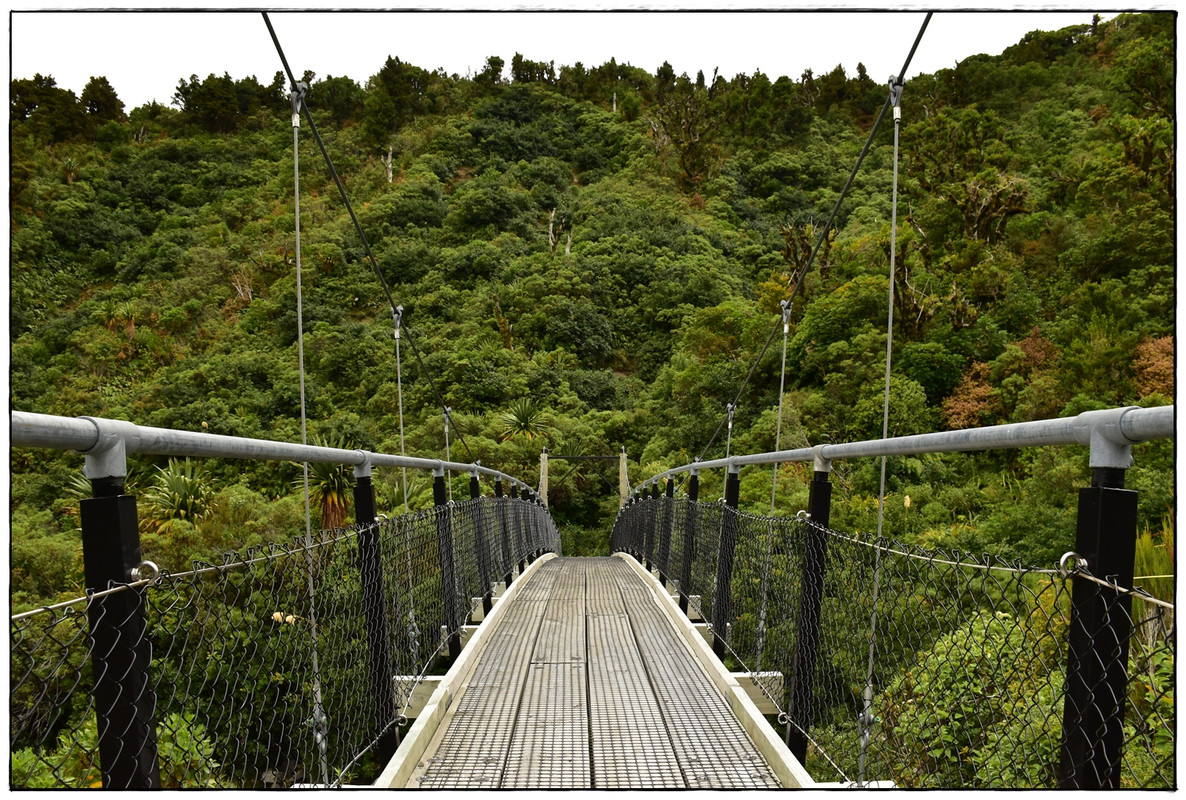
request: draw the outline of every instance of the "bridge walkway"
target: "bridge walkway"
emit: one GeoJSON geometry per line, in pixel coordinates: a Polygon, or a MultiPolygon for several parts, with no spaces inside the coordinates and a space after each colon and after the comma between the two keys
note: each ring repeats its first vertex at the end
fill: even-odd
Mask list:
{"type": "Polygon", "coordinates": [[[476,663],[463,679],[434,735],[406,774],[408,788],[691,788],[695,789],[772,788],[783,785],[731,709],[729,703],[662,606],[655,588],[635,567],[620,557],[600,558],[549,558],[524,578],[513,599],[497,608],[476,663]]]}

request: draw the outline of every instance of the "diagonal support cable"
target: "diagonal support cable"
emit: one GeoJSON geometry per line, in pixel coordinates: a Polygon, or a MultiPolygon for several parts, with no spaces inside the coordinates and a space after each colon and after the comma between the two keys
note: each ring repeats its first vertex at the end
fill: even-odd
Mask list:
{"type": "MultiPolygon", "coordinates": [[[[814,262],[817,254],[829,231],[871,145],[887,110],[892,106],[893,94],[892,89],[877,117],[853,168],[836,201],[827,221],[823,227],[788,301],[792,303],[805,282],[803,278],[814,262]]],[[[782,320],[781,315],[771,330],[761,350],[748,371],[730,406],[735,409],[744,391],[778,331],[782,320]]],[[[906,59],[898,75],[904,76],[933,14],[928,11],[906,59]]],[[[709,449],[715,441],[726,421],[722,421],[702,451],[699,458],[703,460],[709,449]]]]}
{"type": "MultiPolygon", "coordinates": [[[[396,304],[386,281],[377,263],[364,232],[313,118],[311,110],[302,96],[301,104],[311,131],[355,228],[367,257],[378,279],[389,304],[397,330],[400,326],[396,304]]],[[[404,326],[403,330],[420,366],[421,370],[427,379],[440,407],[445,409],[446,403],[423,359],[422,354],[408,328],[404,326]]],[[[297,82],[284,54],[282,47],[266,12],[261,12],[269,32],[291,85],[295,87],[297,82]]],[[[474,459],[461,431],[454,426],[454,430],[463,446],[470,461],[474,459]]]]}

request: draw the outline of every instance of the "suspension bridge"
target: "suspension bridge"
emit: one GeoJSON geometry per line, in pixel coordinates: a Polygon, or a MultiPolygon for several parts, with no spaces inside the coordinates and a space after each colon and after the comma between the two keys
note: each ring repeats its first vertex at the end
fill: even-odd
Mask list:
{"type": "Polygon", "coordinates": [[[961,725],[983,733],[1021,723],[1010,736],[987,736],[969,762],[996,765],[998,785],[1016,785],[1009,762],[1038,764],[1023,786],[1117,786],[1133,761],[1153,759],[1154,786],[1172,783],[1173,759],[1157,761],[1154,739],[1174,735],[1172,685],[1149,682],[1173,664],[1172,607],[1133,586],[1137,493],[1122,487],[1134,444],[1173,435],[1173,407],[1086,412],[1071,418],[698,461],[633,485],[614,525],[611,558],[561,558],[559,535],[536,488],[479,465],[143,427],[126,422],[12,412],[12,445],[80,451],[96,495],[80,504],[87,597],[14,616],[12,632],[13,740],[61,733],[60,749],[13,759],[12,783],[27,786],[39,764],[55,775],[49,785],[72,785],[66,763],[86,762],[103,786],[324,786],[366,784],[409,787],[716,788],[840,785],[965,785],[972,776],[931,754],[945,747],[951,713],[944,687],[886,683],[923,653],[965,681],[995,682],[992,704],[960,709],[961,725]],[[830,467],[836,459],[1065,444],[1089,447],[1093,480],[1081,491],[1076,550],[1048,569],[927,551],[829,529],[830,467]],[[137,454],[341,463],[354,466],[356,523],[171,574],[141,560],[134,498],[123,493],[127,456],[137,454]],[[809,507],[794,517],[754,516],[737,510],[740,469],[789,462],[814,464],[809,507]],[[434,508],[388,518],[376,513],[371,471],[376,468],[428,469],[434,476],[434,508]],[[96,742],[53,727],[59,712],[79,703],[97,722],[96,742]],[[726,472],[723,501],[699,500],[700,473],[726,472]],[[444,477],[453,470],[470,474],[471,498],[449,502],[444,477]],[[1033,692],[1050,706],[1023,707],[1006,692],[1033,692]],[[1140,709],[1133,705],[1133,685],[1148,687],[1140,709]],[[684,496],[673,491],[679,474],[687,474],[684,496]],[[176,741],[204,741],[180,753],[176,741]]]}
{"type": "MultiPolygon", "coordinates": [[[[718,789],[840,786],[1173,787],[1173,606],[1135,585],[1136,493],[1123,485],[1134,445],[1174,435],[1174,407],[1109,409],[1066,418],[900,438],[881,439],[783,451],[732,455],[731,422],[744,385],[698,460],[631,485],[620,455],[622,494],[608,558],[566,558],[547,506],[547,453],[535,486],[479,463],[407,457],[401,436],[399,455],[309,445],[304,437],[304,355],[300,444],[138,426],[129,421],[11,412],[11,445],[80,452],[93,496],[80,502],[86,597],[14,615],[11,624],[13,787],[167,787],[648,788],[718,789]],[[901,545],[880,535],[864,536],[830,529],[831,465],[841,459],[882,458],[895,455],[1046,446],[1088,446],[1092,477],[1080,493],[1075,547],[1058,564],[1035,567],[901,545]],[[305,535],[172,573],[142,559],[135,497],[126,493],[127,457],[133,455],[301,462],[353,467],[355,522],[319,532],[306,520],[305,535]],[[785,463],[811,463],[810,500],[796,516],[756,515],[739,510],[740,471],[785,463]],[[433,506],[427,510],[380,514],[371,477],[375,469],[420,470],[433,475],[433,506]],[[700,499],[700,475],[723,471],[723,499],[700,499]],[[453,473],[469,475],[469,498],[450,498],[453,473]],[[723,428],[728,431],[724,459],[702,460],[723,428]],[[79,708],[93,731],[67,727],[79,708]]],[[[396,342],[409,341],[451,429],[469,454],[387,287],[269,22],[268,27],[292,84],[294,152],[303,109],[391,307],[396,342]]],[[[900,79],[894,80],[853,176],[888,108],[895,109],[895,216],[900,79]]],[[[783,372],[793,292],[745,382],[783,327],[783,372]]],[[[298,349],[303,355],[297,230],[298,349]]]]}

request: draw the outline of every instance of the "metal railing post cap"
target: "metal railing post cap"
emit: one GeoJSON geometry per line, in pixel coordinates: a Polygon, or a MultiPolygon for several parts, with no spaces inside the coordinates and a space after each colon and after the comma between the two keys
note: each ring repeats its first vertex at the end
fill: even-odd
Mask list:
{"type": "Polygon", "coordinates": [[[94,425],[97,432],[97,440],[91,448],[81,452],[85,455],[84,472],[85,477],[91,480],[110,477],[127,477],[126,453],[135,451],[140,439],[138,427],[129,422],[90,417],[79,417],[94,425]]]}
{"type": "Polygon", "coordinates": [[[727,471],[731,474],[739,474],[741,466],[736,457],[730,457],[727,461],[727,471]]]}
{"type": "Polygon", "coordinates": [[[445,474],[445,462],[437,460],[434,464],[433,469],[433,473],[434,477],[443,477],[445,474]]]}
{"type": "Polygon", "coordinates": [[[368,451],[359,450],[357,452],[361,455],[361,460],[358,464],[354,465],[353,472],[355,479],[368,478],[372,477],[372,466],[371,455],[368,451]]]}
{"type": "Polygon", "coordinates": [[[1094,468],[1112,468],[1129,469],[1133,463],[1131,448],[1133,441],[1124,435],[1121,426],[1121,419],[1128,413],[1139,408],[1135,406],[1082,412],[1075,419],[1075,437],[1082,444],[1089,445],[1089,467],[1094,468]]]}
{"type": "Polygon", "coordinates": [[[830,459],[826,458],[823,454],[823,448],[827,445],[817,445],[812,448],[814,470],[817,472],[831,472],[832,468],[832,463],[830,459]]]}

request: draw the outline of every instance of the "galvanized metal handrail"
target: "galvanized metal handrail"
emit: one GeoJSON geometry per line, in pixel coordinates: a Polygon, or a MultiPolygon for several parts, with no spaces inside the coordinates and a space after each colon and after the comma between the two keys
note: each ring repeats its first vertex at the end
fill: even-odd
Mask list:
{"type": "Polygon", "coordinates": [[[87,456],[85,475],[92,479],[126,475],[125,457],[129,452],[180,457],[222,458],[344,464],[354,466],[356,476],[369,475],[372,466],[404,467],[432,471],[436,476],[451,471],[482,475],[527,489],[531,486],[505,473],[481,465],[336,448],[142,426],[124,421],[93,417],[72,418],[13,410],[11,414],[11,446],[77,451],[87,456]]]}
{"type": "Polygon", "coordinates": [[[738,456],[707,461],[698,461],[671,469],[649,478],[632,488],[632,495],[675,475],[724,468],[736,473],[741,466],[793,462],[814,462],[817,471],[830,471],[830,462],[840,459],[1042,446],[1079,444],[1090,446],[1090,467],[1126,469],[1131,466],[1131,445],[1148,440],[1174,437],[1175,406],[1144,408],[1131,406],[1104,410],[1089,411],[1070,417],[849,443],[818,445],[814,447],[738,456]]]}

